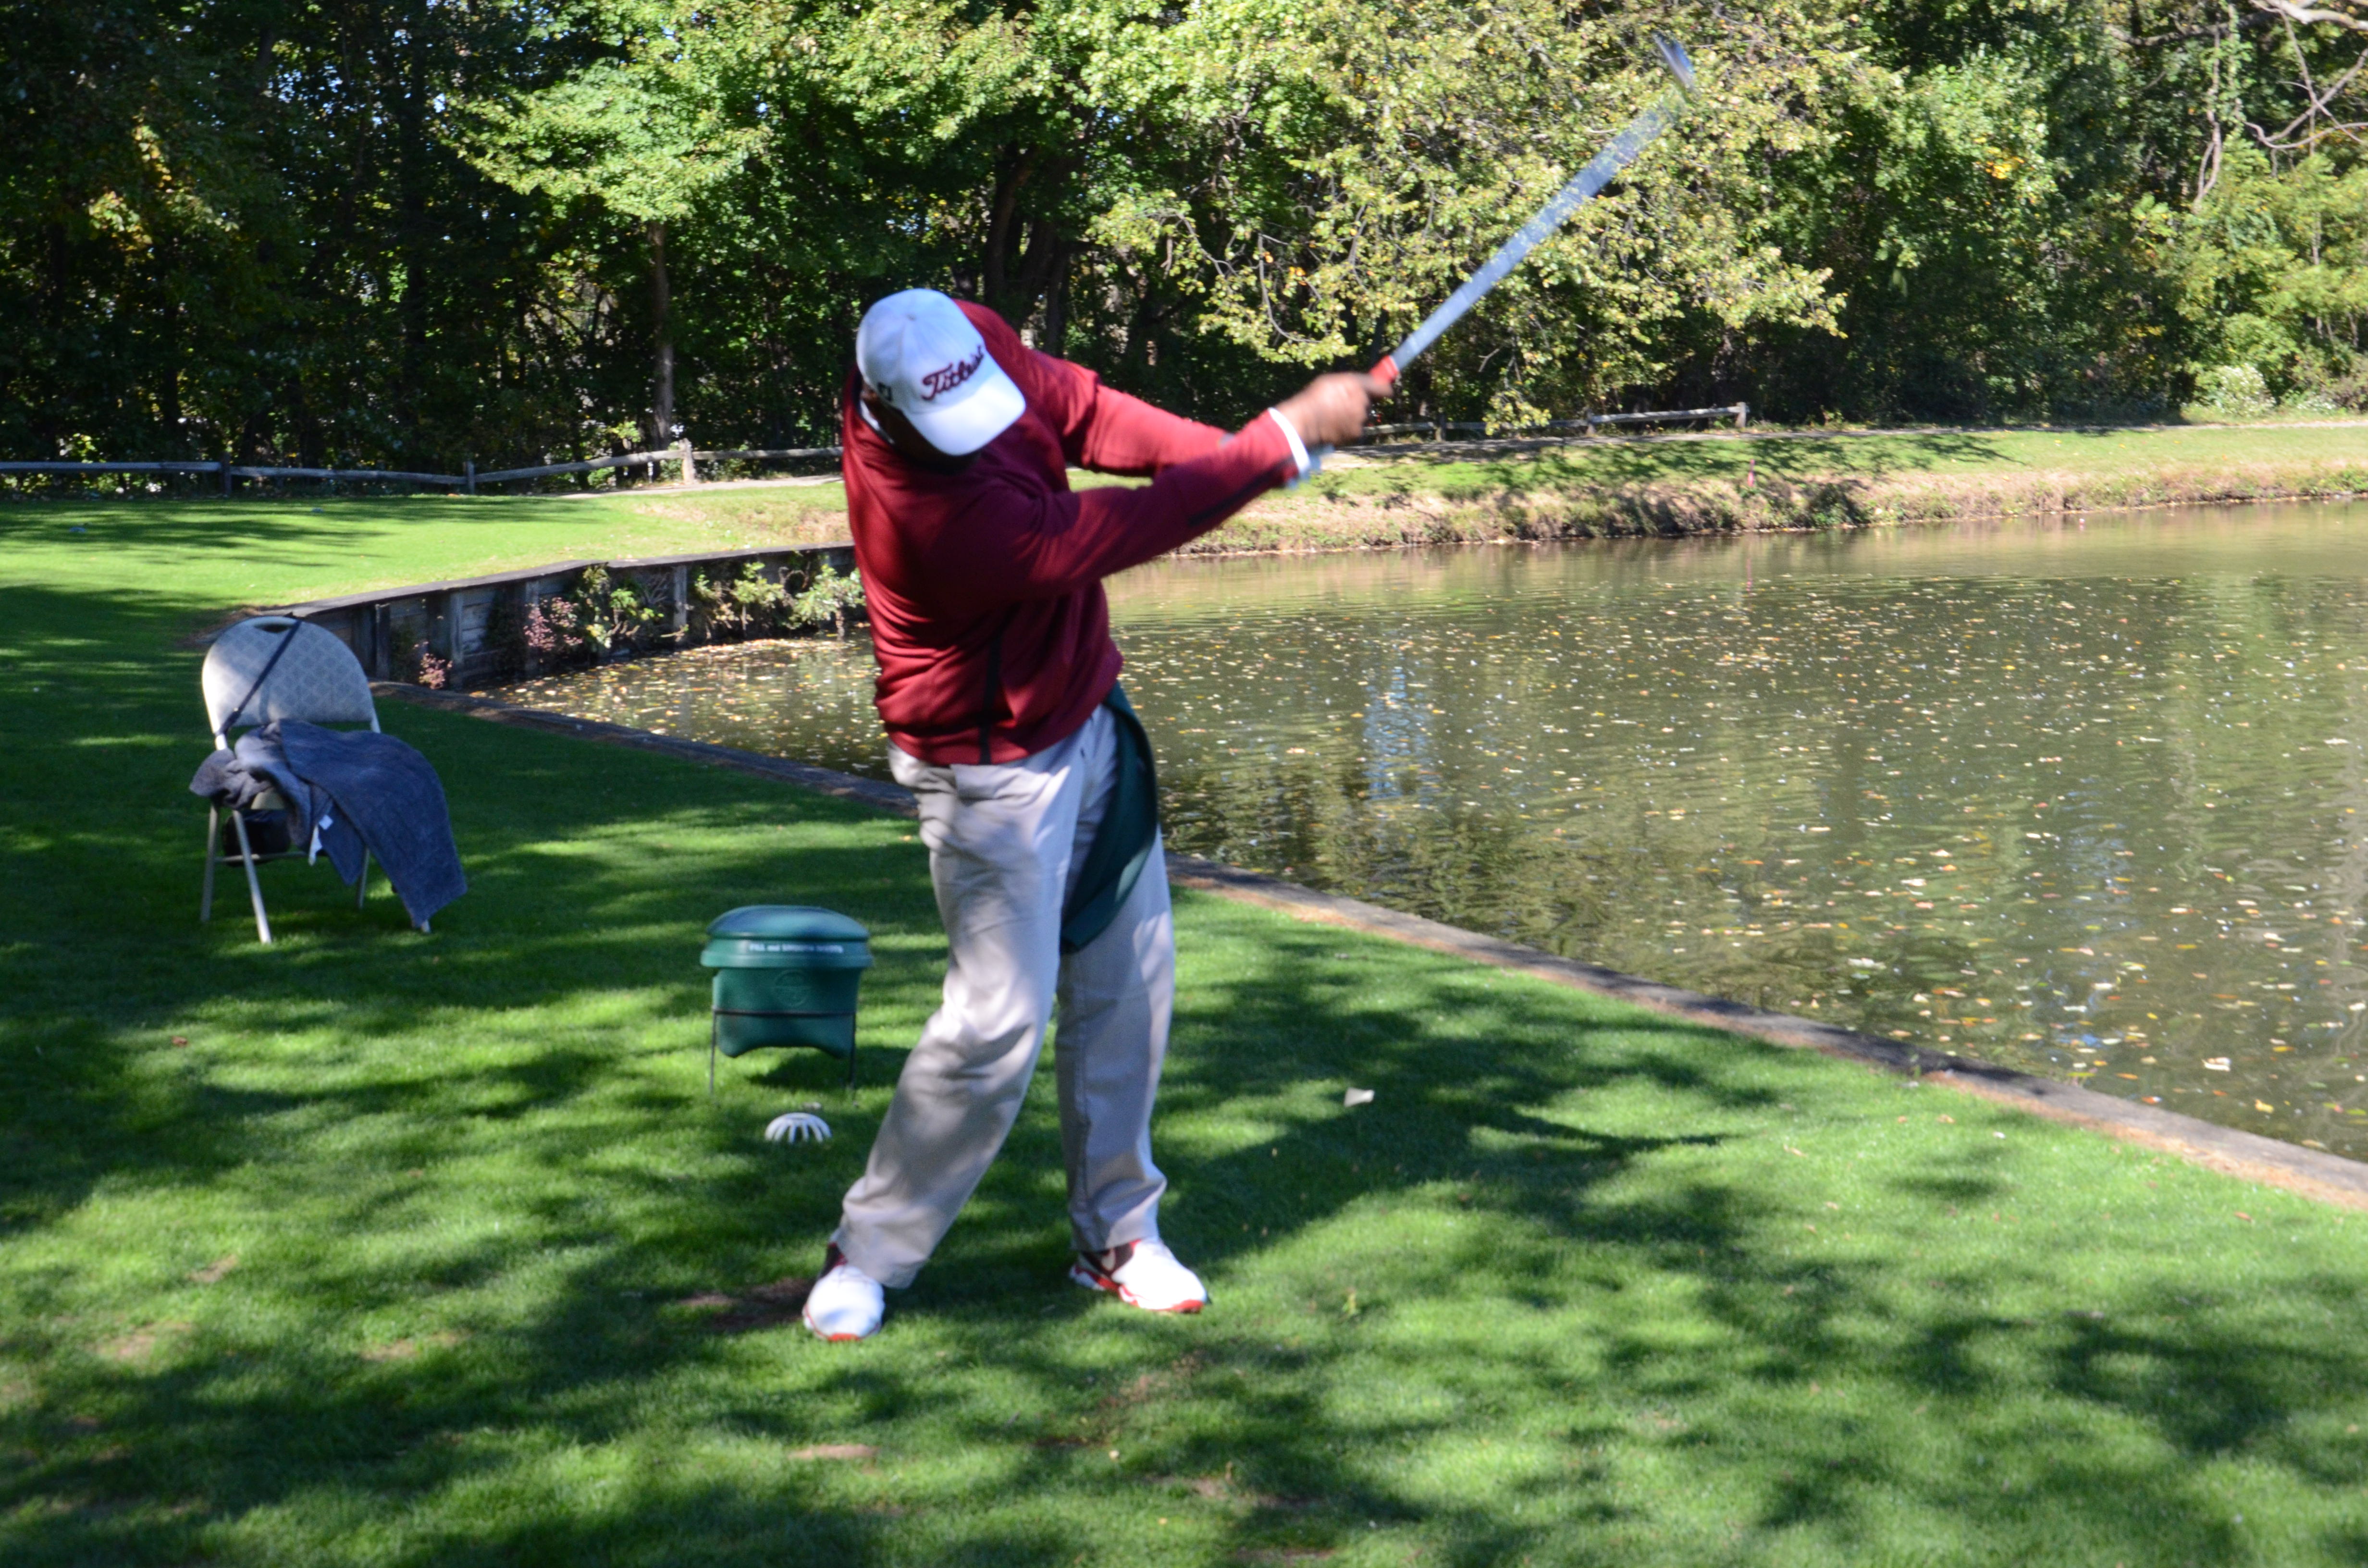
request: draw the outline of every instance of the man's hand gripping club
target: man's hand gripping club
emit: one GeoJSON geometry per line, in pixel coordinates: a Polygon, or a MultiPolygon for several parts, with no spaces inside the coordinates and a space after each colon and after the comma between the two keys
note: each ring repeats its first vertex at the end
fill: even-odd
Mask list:
{"type": "Polygon", "coordinates": [[[1360,436],[1373,403],[1390,396],[1391,384],[1370,373],[1344,372],[1317,376],[1300,392],[1276,405],[1275,412],[1288,422],[1309,449],[1349,445],[1360,436]]]}

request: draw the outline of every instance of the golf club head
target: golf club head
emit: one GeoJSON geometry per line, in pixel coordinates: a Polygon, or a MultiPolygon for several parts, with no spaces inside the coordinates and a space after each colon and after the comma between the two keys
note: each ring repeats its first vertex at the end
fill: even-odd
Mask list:
{"type": "Polygon", "coordinates": [[[1653,46],[1664,64],[1671,73],[1683,91],[1691,97],[1696,90],[1696,80],[1688,54],[1680,43],[1667,35],[1656,33],[1652,35],[1653,46]]]}

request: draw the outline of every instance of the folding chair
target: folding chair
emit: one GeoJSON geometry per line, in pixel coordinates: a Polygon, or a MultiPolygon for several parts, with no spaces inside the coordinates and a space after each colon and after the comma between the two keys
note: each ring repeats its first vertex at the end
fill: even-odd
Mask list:
{"type": "MultiPolygon", "coordinates": [[[[279,719],[324,724],[365,723],[375,733],[379,725],[367,674],[342,641],[324,629],[293,618],[267,616],[238,622],[217,637],[201,667],[201,688],[216,749],[230,750],[235,732],[279,719]]],[[[256,854],[245,811],[227,809],[238,852],[228,852],[222,843],[222,805],[211,807],[200,909],[200,923],[211,919],[217,865],[236,863],[244,866],[259,940],[268,946],[273,939],[256,868],[260,861],[303,855],[306,846],[293,838],[288,851],[256,854]]],[[[288,802],[273,790],[255,801],[256,810],[288,810],[288,802]]],[[[355,903],[360,909],[367,899],[370,865],[366,848],[355,903]]]]}

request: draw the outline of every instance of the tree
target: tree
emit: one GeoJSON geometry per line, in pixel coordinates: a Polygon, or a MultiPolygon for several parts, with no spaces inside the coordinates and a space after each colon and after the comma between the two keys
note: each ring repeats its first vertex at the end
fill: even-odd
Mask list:
{"type": "Polygon", "coordinates": [[[1684,38],[1707,85],[1701,105],[1418,367],[1399,407],[1505,423],[1595,407],[1750,401],[1774,417],[1984,419],[2159,411],[2239,366],[2281,396],[2368,403],[2361,179],[2368,177],[2368,24],[2358,0],[1777,0],[1747,8],[1699,0],[1312,0],[1290,6],[1214,0],[1151,8],[1118,0],[595,0],[456,6],[435,0],[27,0],[1,41],[0,308],[0,444],[10,455],[239,456],[435,469],[669,437],[684,421],[718,445],[817,445],[831,438],[857,316],[882,292],[925,283],[992,303],[1030,337],[1162,403],[1221,423],[1247,417],[1313,367],[1364,361],[1419,316],[1660,85],[1645,35],[1684,38]]]}
{"type": "Polygon", "coordinates": [[[733,83],[746,60],[744,39],[733,23],[748,14],[629,0],[627,4],[563,11],[542,28],[544,43],[565,60],[547,82],[477,100],[471,153],[480,170],[516,189],[602,207],[638,224],[648,257],[653,368],[648,431],[652,447],[668,446],[677,435],[675,338],[669,230],[691,216],[702,194],[738,171],[763,142],[763,129],[731,113],[733,83]]]}

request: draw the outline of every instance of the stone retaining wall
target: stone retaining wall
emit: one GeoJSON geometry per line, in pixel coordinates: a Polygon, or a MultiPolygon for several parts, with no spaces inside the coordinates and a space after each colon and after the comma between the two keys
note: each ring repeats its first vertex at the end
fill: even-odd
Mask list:
{"type": "Polygon", "coordinates": [[[588,570],[601,566],[617,581],[632,584],[645,603],[662,612],[656,646],[689,647],[718,640],[691,587],[697,576],[737,579],[750,562],[793,591],[803,586],[820,563],[848,574],[855,570],[851,541],[689,553],[604,561],[568,561],[464,579],[402,586],[272,608],[267,613],[293,616],[324,627],[347,643],[373,680],[414,679],[421,649],[451,666],[447,679],[454,686],[479,686],[530,677],[545,672],[521,634],[529,608],[547,598],[573,594],[588,570]]]}

